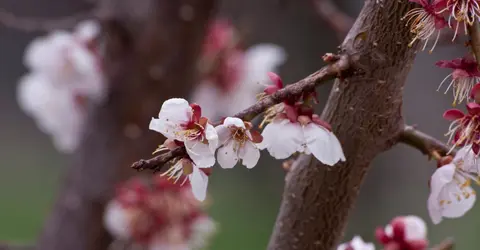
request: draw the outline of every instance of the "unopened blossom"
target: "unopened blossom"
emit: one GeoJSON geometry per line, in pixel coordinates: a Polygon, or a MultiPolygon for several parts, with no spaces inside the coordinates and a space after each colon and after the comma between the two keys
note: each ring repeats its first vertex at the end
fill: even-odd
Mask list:
{"type": "Polygon", "coordinates": [[[360,236],[356,236],[349,242],[347,242],[342,244],[337,247],[337,250],[375,250],[375,247],[373,243],[368,243],[363,241],[363,240],[360,236]]]}
{"type": "Polygon", "coordinates": [[[253,168],[257,163],[260,157],[260,152],[256,144],[262,142],[262,137],[256,130],[252,130],[252,126],[250,123],[242,121],[240,118],[228,117],[224,120],[223,124],[216,127],[221,147],[217,150],[217,158],[218,162],[222,168],[233,168],[241,158],[242,164],[249,168],[253,168]]]}
{"type": "Polygon", "coordinates": [[[443,115],[443,117],[451,122],[448,133],[445,135],[449,136],[449,143],[453,143],[452,149],[459,146],[471,145],[473,152],[478,155],[480,152],[480,105],[473,102],[471,102],[466,104],[467,112],[468,113],[464,113],[460,110],[456,109],[450,109],[446,111],[443,115]]]}
{"type": "Polygon", "coordinates": [[[186,149],[189,156],[198,167],[206,168],[215,165],[215,160],[214,153],[218,145],[218,137],[215,129],[212,125],[208,123],[208,119],[202,116],[202,112],[200,106],[196,104],[189,104],[185,99],[177,98],[173,98],[164,102],[158,115],[158,119],[152,118],[149,128],[162,134],[168,139],[177,140],[184,143],[186,149]]]}
{"type": "Polygon", "coordinates": [[[110,202],[105,211],[104,220],[105,227],[116,239],[127,240],[138,246],[151,250],[169,250],[174,249],[199,250],[205,247],[216,229],[215,223],[203,212],[201,204],[194,198],[188,187],[173,183],[163,176],[155,176],[151,183],[142,182],[137,179],[132,180],[121,186],[117,192],[116,197],[110,202]]]}
{"type": "Polygon", "coordinates": [[[440,223],[443,217],[448,218],[457,218],[462,216],[473,207],[476,200],[476,196],[475,192],[470,185],[472,181],[478,182],[478,163],[475,155],[471,149],[471,146],[466,146],[459,151],[454,158],[443,162],[445,164],[440,166],[431,177],[430,186],[430,194],[427,203],[429,214],[434,224],[440,223]]]}
{"type": "Polygon", "coordinates": [[[429,52],[431,53],[435,47],[440,37],[441,31],[447,24],[444,18],[440,15],[436,13],[435,6],[434,2],[430,3],[429,0],[410,0],[410,2],[414,2],[422,6],[409,11],[401,20],[406,20],[406,25],[410,27],[410,32],[415,36],[409,44],[411,46],[418,40],[423,41],[424,45],[422,50],[425,50],[430,38],[436,34],[436,37],[432,46],[429,52]]]}
{"type": "Polygon", "coordinates": [[[443,68],[448,68],[453,70],[453,72],[445,77],[445,78],[440,84],[437,90],[439,90],[443,84],[445,82],[449,79],[451,79],[445,92],[446,94],[450,88],[453,87],[453,92],[454,100],[453,104],[454,106],[458,103],[460,103],[468,98],[471,91],[473,87],[476,83],[480,81],[480,72],[476,60],[470,57],[465,57],[461,58],[458,58],[450,61],[444,60],[436,62],[436,66],[443,68]]]}
{"type": "Polygon", "coordinates": [[[228,21],[223,19],[213,21],[205,37],[203,51],[199,63],[201,81],[193,92],[192,100],[205,108],[204,116],[213,119],[218,119],[232,115],[252,105],[256,102],[256,95],[261,91],[262,87],[260,83],[267,80],[266,73],[274,70],[284,62],[286,58],[285,51],[280,47],[274,44],[260,44],[254,45],[246,49],[242,46],[238,32],[232,24],[228,21]]]}
{"type": "MultiPolygon", "coordinates": [[[[345,157],[340,142],[333,133],[329,124],[319,118],[319,116],[313,113],[313,108],[307,103],[303,101],[312,99],[312,94],[306,94],[301,97],[302,101],[298,101],[294,98],[283,102],[270,108],[266,113],[264,122],[270,122],[265,127],[262,133],[263,141],[259,145],[259,149],[267,149],[270,154],[277,159],[285,159],[297,152],[308,154],[313,154],[318,160],[327,165],[333,166],[339,161],[345,161],[345,157]]],[[[281,82],[280,78],[274,74],[269,74],[272,81],[275,82],[275,86],[279,86],[281,82]]],[[[267,94],[271,92],[268,87],[264,90],[267,94]]]]}
{"type": "Polygon", "coordinates": [[[473,23],[480,20],[480,8],[478,0],[434,0],[437,7],[437,13],[442,14],[448,15],[448,23],[449,27],[453,28],[453,21],[457,22],[454,29],[455,33],[454,39],[457,34],[459,29],[460,24],[463,23],[464,29],[467,33],[467,25],[473,25],[473,23]]]}
{"type": "Polygon", "coordinates": [[[376,233],[377,240],[383,245],[386,250],[392,249],[399,250],[424,250],[428,247],[427,232],[427,228],[425,223],[420,217],[409,215],[411,216],[402,216],[394,218],[385,228],[377,228],[376,233]]]}

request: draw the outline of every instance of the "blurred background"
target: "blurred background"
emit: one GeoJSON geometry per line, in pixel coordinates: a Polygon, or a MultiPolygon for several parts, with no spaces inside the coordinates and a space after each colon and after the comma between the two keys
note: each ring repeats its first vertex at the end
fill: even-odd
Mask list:
{"type": "MultiPolygon", "coordinates": [[[[48,136],[40,132],[32,120],[21,111],[16,101],[17,80],[26,70],[22,63],[23,51],[30,40],[43,33],[31,33],[10,29],[0,25],[0,112],[2,116],[0,127],[0,240],[20,242],[32,242],[36,239],[49,212],[69,163],[69,156],[57,152],[48,136]]],[[[446,220],[436,227],[431,224],[426,208],[426,202],[428,194],[428,180],[436,165],[419,152],[400,144],[376,159],[361,192],[360,197],[350,218],[345,240],[359,234],[367,241],[374,241],[373,233],[376,227],[384,225],[397,215],[419,215],[428,222],[431,242],[436,243],[448,236],[453,236],[458,244],[458,249],[474,249],[480,242],[476,232],[480,227],[480,210],[477,206],[465,216],[456,220],[446,220]]],[[[288,55],[287,63],[279,70],[286,83],[294,82],[313,72],[322,66],[321,56],[327,52],[335,52],[340,42],[331,27],[318,15],[310,1],[270,0],[261,1],[251,0],[222,0],[219,15],[230,19],[241,29],[247,31],[246,42],[252,44],[267,42],[277,44],[285,48],[288,55]]],[[[240,167],[227,171],[216,171],[210,182],[209,192],[214,200],[209,213],[220,225],[220,233],[216,236],[211,250],[264,249],[268,241],[280,202],[284,179],[284,174],[280,162],[264,156],[258,166],[251,170],[240,167]]],[[[436,91],[438,84],[450,72],[435,67],[434,62],[441,59],[450,59],[464,55],[465,49],[459,44],[438,46],[433,54],[419,52],[405,88],[404,113],[407,123],[412,124],[438,138],[445,139],[443,135],[449,124],[441,118],[443,111],[449,108],[452,100],[451,96],[436,91]]],[[[34,16],[53,17],[67,15],[84,9],[89,5],[59,0],[0,0],[0,7],[20,16],[34,16]]],[[[364,1],[338,1],[338,7],[352,17],[356,17],[364,1]]],[[[325,102],[331,85],[324,85],[318,89],[320,100],[325,102]]],[[[323,103],[317,107],[321,110],[323,103]]]]}

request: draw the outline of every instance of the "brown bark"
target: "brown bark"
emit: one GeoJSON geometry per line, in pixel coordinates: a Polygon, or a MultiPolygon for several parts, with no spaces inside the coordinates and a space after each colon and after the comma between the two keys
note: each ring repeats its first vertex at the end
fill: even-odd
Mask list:
{"type": "Polygon", "coordinates": [[[37,249],[48,250],[106,250],[112,239],[103,228],[102,219],[104,207],[113,194],[115,184],[135,173],[129,166],[133,161],[151,154],[162,139],[153,132],[148,131],[148,123],[152,116],[156,116],[163,101],[172,97],[186,96],[194,81],[195,64],[203,37],[206,23],[214,8],[214,0],[120,0],[106,2],[100,12],[103,18],[106,49],[105,70],[111,87],[107,100],[92,113],[80,148],[75,155],[73,165],[69,170],[64,184],[38,243],[37,249]]]}
{"type": "Polygon", "coordinates": [[[407,46],[411,38],[408,28],[400,19],[412,6],[408,1],[384,0],[382,5],[376,4],[374,0],[367,0],[360,14],[341,47],[344,52],[351,55],[352,63],[362,72],[342,80],[337,80],[332,90],[322,116],[328,122],[332,124],[333,130],[341,142],[347,159],[345,163],[329,167],[318,162],[305,160],[306,155],[299,158],[305,163],[294,166],[288,174],[282,203],[268,248],[269,250],[313,249],[328,250],[333,249],[341,238],[346,225],[348,215],[355,203],[359,190],[373,158],[383,151],[389,148],[396,142],[403,127],[401,111],[403,86],[414,59],[415,49],[407,46]]]}

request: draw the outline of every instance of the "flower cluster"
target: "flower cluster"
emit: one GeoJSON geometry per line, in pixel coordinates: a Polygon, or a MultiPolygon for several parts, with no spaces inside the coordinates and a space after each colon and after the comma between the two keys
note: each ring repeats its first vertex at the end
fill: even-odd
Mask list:
{"type": "Polygon", "coordinates": [[[193,92],[192,102],[197,103],[202,106],[205,110],[204,116],[210,119],[216,119],[234,114],[256,103],[255,95],[261,91],[262,87],[259,83],[265,81],[267,72],[273,71],[286,60],[286,52],[280,47],[273,44],[257,44],[246,49],[242,47],[240,34],[229,21],[222,19],[214,20],[210,26],[204,41],[203,51],[199,63],[200,76],[202,79],[199,84],[193,92]]]}
{"type": "MultiPolygon", "coordinates": [[[[437,224],[441,222],[443,218],[456,218],[462,216],[473,207],[476,199],[475,191],[471,187],[472,183],[479,183],[479,168],[477,162],[480,151],[480,70],[477,60],[479,55],[468,55],[452,60],[442,60],[437,62],[436,66],[453,70],[439,85],[437,91],[446,83],[445,95],[452,88],[453,96],[453,106],[466,101],[466,113],[456,108],[447,110],[442,116],[451,122],[450,126],[446,135],[451,146],[450,150],[447,154],[459,149],[455,157],[447,156],[443,157],[433,150],[431,154],[438,162],[438,167],[429,181],[430,193],[427,204],[428,210],[433,223],[437,224]]],[[[424,50],[427,45],[429,39],[436,34],[436,38],[432,50],[438,42],[441,29],[448,27],[454,29],[454,40],[462,26],[466,33],[474,23],[480,21],[480,0],[409,0],[421,6],[410,11],[403,17],[414,36],[410,46],[417,40],[425,41],[424,50]]]]}
{"type": "Polygon", "coordinates": [[[156,175],[151,183],[143,182],[139,179],[133,179],[118,188],[115,198],[110,202],[105,211],[104,222],[106,228],[116,239],[133,242],[137,245],[153,250],[166,249],[182,249],[186,250],[203,249],[207,244],[209,239],[215,232],[216,226],[210,217],[203,212],[201,204],[195,199],[187,185],[184,186],[170,182],[167,178],[156,175]]]}
{"type": "MultiPolygon", "coordinates": [[[[339,161],[346,161],[339,141],[332,132],[329,124],[323,121],[314,113],[310,101],[314,99],[316,93],[312,92],[298,97],[289,97],[283,103],[270,107],[265,116],[265,122],[272,122],[266,126],[262,134],[255,130],[250,122],[234,117],[228,117],[215,127],[202,114],[202,108],[197,104],[190,104],[185,99],[173,98],[164,102],[157,118],[152,118],[149,128],[164,135],[167,139],[155,152],[173,149],[184,146],[188,155],[173,159],[172,166],[162,174],[168,176],[176,182],[184,183],[188,180],[192,187],[193,193],[198,200],[205,200],[210,171],[217,158],[219,165],[223,168],[232,168],[240,161],[248,168],[253,168],[257,163],[260,157],[260,149],[266,149],[275,159],[284,159],[295,153],[313,154],[317,159],[327,165],[333,166],[339,161]]],[[[284,87],[280,77],[273,73],[268,74],[275,84],[265,88],[265,94],[272,94],[284,87]]]]}
{"type": "MultiPolygon", "coordinates": [[[[394,218],[386,227],[378,227],[375,233],[377,240],[383,247],[383,249],[390,250],[425,250],[428,246],[426,223],[419,217],[410,215],[411,216],[402,216],[394,218]]],[[[355,236],[352,241],[339,245],[337,250],[374,250],[375,246],[371,243],[364,242],[361,237],[355,236]]]]}
{"type": "MultiPolygon", "coordinates": [[[[313,106],[316,102],[316,92],[308,92],[298,96],[292,96],[288,98],[281,103],[273,106],[267,110],[263,123],[268,123],[265,128],[262,134],[264,138],[263,142],[258,146],[262,149],[267,149],[272,156],[277,159],[285,159],[297,152],[308,154],[313,154],[317,159],[323,163],[331,166],[335,164],[339,161],[345,161],[345,157],[340,143],[337,138],[333,133],[329,124],[322,120],[318,115],[314,114],[313,106]]],[[[275,84],[265,88],[265,94],[270,95],[283,88],[283,82],[275,73],[269,73],[270,78],[275,84]]]]}
{"type": "Polygon", "coordinates": [[[421,6],[411,10],[401,19],[406,21],[406,25],[410,27],[410,31],[414,36],[409,46],[412,46],[417,40],[424,41],[423,51],[425,49],[430,38],[436,34],[436,39],[430,51],[431,54],[439,39],[442,28],[448,27],[454,29],[454,36],[452,40],[455,40],[458,34],[460,25],[463,25],[466,34],[468,26],[472,26],[474,22],[480,20],[480,6],[478,0],[408,0],[421,6]]]}
{"type": "Polygon", "coordinates": [[[26,49],[24,62],[30,72],[21,79],[18,86],[17,95],[19,104],[23,111],[34,119],[41,130],[50,135],[57,149],[63,152],[71,152],[77,147],[89,104],[101,101],[104,95],[105,85],[103,79],[98,45],[95,40],[99,34],[99,25],[93,21],[84,21],[77,26],[73,32],[61,31],[54,31],[46,36],[35,39],[26,49]]]}

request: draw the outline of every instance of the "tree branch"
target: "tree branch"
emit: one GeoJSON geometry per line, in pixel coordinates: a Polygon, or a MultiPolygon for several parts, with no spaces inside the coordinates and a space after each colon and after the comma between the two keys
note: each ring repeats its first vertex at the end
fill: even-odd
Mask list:
{"type": "Polygon", "coordinates": [[[350,212],[353,207],[371,162],[377,155],[393,146],[399,134],[403,129],[402,104],[404,84],[414,59],[416,47],[408,48],[412,35],[401,18],[415,6],[407,1],[384,0],[382,5],[376,4],[375,0],[367,0],[355,23],[341,46],[341,50],[350,55],[357,55],[351,60],[352,64],[362,68],[362,73],[352,75],[344,79],[338,79],[333,87],[321,118],[330,123],[344,150],[346,161],[330,167],[313,160],[309,163],[304,157],[298,158],[305,164],[299,164],[291,169],[285,186],[282,202],[269,244],[268,250],[290,250],[295,249],[310,250],[332,250],[338,243],[342,236],[350,212]]]}
{"type": "MultiPolygon", "coordinates": [[[[399,140],[401,142],[417,149],[426,155],[430,155],[433,149],[434,150],[443,155],[446,155],[450,151],[451,147],[436,139],[427,134],[415,129],[413,126],[406,125],[400,135],[399,140]]],[[[456,152],[456,150],[451,151],[454,155],[456,152]]]]}
{"type": "Polygon", "coordinates": [[[448,238],[444,240],[438,245],[433,247],[432,250],[453,250],[454,248],[454,240],[450,238],[448,238]]]}
{"type": "MultiPolygon", "coordinates": [[[[252,106],[238,113],[233,116],[246,121],[253,119],[270,107],[283,101],[287,96],[297,96],[304,92],[312,90],[317,86],[340,75],[346,76],[347,72],[351,70],[349,56],[345,55],[341,55],[335,58],[335,61],[307,77],[293,84],[291,84],[271,95],[267,96],[252,106]]],[[[150,169],[155,171],[160,171],[165,164],[172,159],[186,155],[186,151],[184,147],[179,147],[175,149],[147,160],[142,159],[132,164],[132,168],[141,171],[146,169],[150,169]]]]}
{"type": "Polygon", "coordinates": [[[343,39],[353,25],[354,20],[349,16],[338,8],[332,0],[312,0],[316,11],[323,20],[327,22],[330,26],[336,33],[336,34],[339,39],[343,39]]]}
{"type": "Polygon", "coordinates": [[[46,18],[24,17],[20,17],[16,15],[9,11],[0,8],[0,24],[8,28],[15,29],[26,32],[34,32],[41,31],[45,32],[54,30],[65,29],[69,29],[75,26],[79,22],[83,20],[92,18],[94,16],[93,9],[72,14],[68,16],[57,18],[46,18]]]}
{"type": "Polygon", "coordinates": [[[467,25],[467,30],[470,37],[470,44],[474,55],[477,61],[477,63],[480,63],[480,23],[476,21],[471,25],[467,25]]]}

